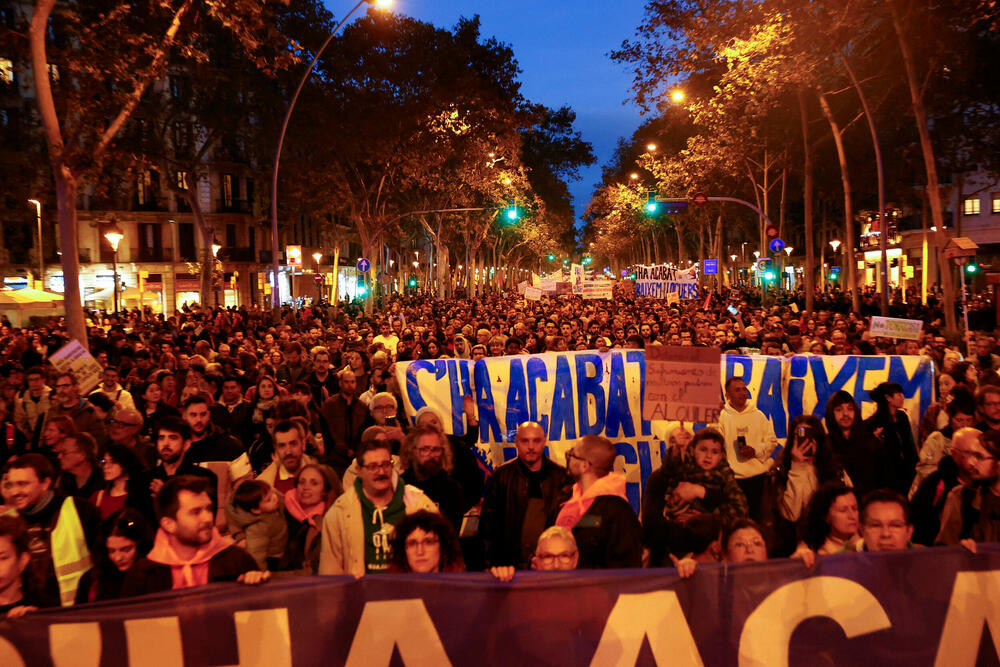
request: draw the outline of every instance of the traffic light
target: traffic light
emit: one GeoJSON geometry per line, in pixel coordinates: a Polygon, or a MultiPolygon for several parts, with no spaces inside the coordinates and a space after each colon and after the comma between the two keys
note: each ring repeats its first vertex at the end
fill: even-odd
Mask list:
{"type": "Polygon", "coordinates": [[[510,206],[506,209],[506,216],[508,220],[512,222],[518,220],[520,216],[515,200],[511,200],[510,206]]]}
{"type": "Polygon", "coordinates": [[[418,281],[416,277],[410,277],[407,284],[409,288],[416,288],[418,285],[418,281]]]}
{"type": "Polygon", "coordinates": [[[584,265],[588,265],[592,262],[592,258],[588,256],[583,258],[581,263],[584,265]]]}
{"type": "Polygon", "coordinates": [[[549,253],[547,256],[548,261],[550,261],[550,262],[555,260],[555,256],[553,253],[549,253]]]}
{"type": "Polygon", "coordinates": [[[647,214],[651,215],[656,213],[658,209],[658,203],[656,202],[654,192],[650,192],[648,196],[647,202],[645,207],[647,214]]]}
{"type": "Polygon", "coordinates": [[[356,293],[357,298],[365,298],[367,294],[367,288],[363,281],[359,281],[357,286],[356,293]]]}
{"type": "Polygon", "coordinates": [[[979,268],[978,264],[974,263],[970,263],[966,265],[965,269],[968,274],[974,274],[978,272],[979,268]]]}
{"type": "Polygon", "coordinates": [[[774,280],[775,276],[774,272],[770,270],[767,270],[764,274],[764,279],[769,281],[774,280]]]}

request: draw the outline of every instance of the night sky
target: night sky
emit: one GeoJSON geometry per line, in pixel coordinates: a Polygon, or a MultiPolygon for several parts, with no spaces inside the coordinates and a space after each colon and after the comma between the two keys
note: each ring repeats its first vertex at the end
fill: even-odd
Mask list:
{"type": "MultiPolygon", "coordinates": [[[[393,11],[442,27],[452,28],[461,16],[480,15],[482,38],[494,37],[510,45],[521,68],[522,92],[529,100],[552,107],[568,105],[578,113],[576,127],[593,146],[598,163],[581,172],[582,178],[569,184],[577,214],[582,214],[593,190],[600,180],[600,166],[609,160],[619,137],[630,136],[641,120],[635,104],[622,105],[629,96],[631,76],[624,67],[612,62],[607,54],[633,35],[642,18],[644,2],[637,0],[614,1],[601,0],[394,0],[393,11]]],[[[350,0],[325,0],[336,17],[354,5],[350,0]]]]}

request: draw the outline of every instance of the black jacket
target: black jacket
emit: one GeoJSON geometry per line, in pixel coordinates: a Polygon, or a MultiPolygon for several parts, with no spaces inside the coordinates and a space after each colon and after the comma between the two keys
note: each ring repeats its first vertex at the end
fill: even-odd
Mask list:
{"type": "Polygon", "coordinates": [[[642,529],[635,513],[628,501],[618,496],[607,495],[597,497],[589,508],[572,529],[573,534],[576,539],[579,555],[578,567],[582,569],[607,569],[638,568],[642,567],[642,529]]]}
{"type": "MultiPolygon", "coordinates": [[[[488,565],[518,565],[521,556],[520,551],[522,529],[529,501],[529,470],[518,458],[501,465],[488,482],[482,507],[479,532],[483,539],[488,565]]],[[[542,463],[542,499],[548,526],[552,525],[561,505],[569,496],[565,468],[543,456],[542,463]]]]}
{"type": "Polygon", "coordinates": [[[442,470],[426,479],[418,479],[416,472],[411,468],[403,473],[401,477],[405,482],[418,488],[426,494],[438,507],[442,515],[450,521],[455,529],[456,534],[460,532],[465,506],[462,487],[453,476],[442,470]]]}
{"type": "MultiPolygon", "coordinates": [[[[151,561],[147,558],[143,558],[128,571],[121,592],[122,598],[148,594],[171,590],[173,586],[173,578],[170,566],[151,561]]],[[[209,582],[236,581],[242,574],[259,569],[253,558],[242,548],[231,545],[211,558],[209,562],[209,582]]]]}

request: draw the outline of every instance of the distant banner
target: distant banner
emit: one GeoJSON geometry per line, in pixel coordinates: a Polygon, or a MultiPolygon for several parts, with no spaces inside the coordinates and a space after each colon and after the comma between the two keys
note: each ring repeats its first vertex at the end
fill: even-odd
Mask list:
{"type": "MultiPolygon", "coordinates": [[[[645,356],[642,350],[617,349],[603,354],[589,351],[493,357],[476,361],[456,359],[419,360],[395,365],[406,411],[411,420],[418,409],[429,405],[441,415],[447,433],[465,434],[463,395],[472,394],[478,406],[480,455],[487,464],[496,465],[517,456],[513,442],[517,425],[528,420],[539,422],[547,432],[550,457],[564,464],[564,452],[583,434],[600,434],[612,440],[617,447],[616,471],[626,474],[628,499],[637,508],[648,475],[659,466],[666,449],[666,437],[677,422],[643,420],[643,388],[645,381],[645,356]]],[[[927,358],[918,356],[833,356],[799,355],[790,357],[722,355],[718,399],[723,400],[722,386],[728,376],[744,377],[755,405],[772,421],[778,439],[785,439],[789,418],[810,413],[822,418],[828,398],[841,388],[851,393],[861,406],[864,418],[875,412],[875,405],[867,392],[883,381],[898,382],[904,389],[904,406],[916,431],[918,420],[932,401],[933,365],[927,358]]]]}
{"type": "Polygon", "coordinates": [[[696,268],[682,270],[666,265],[643,265],[635,268],[637,296],[664,299],[668,299],[669,295],[676,294],[676,299],[695,299],[699,297],[698,277],[696,268]]]}
{"type": "Polygon", "coordinates": [[[614,281],[600,279],[598,280],[585,280],[582,284],[581,294],[583,299],[587,300],[592,299],[612,299],[613,295],[614,281]]]}
{"type": "Polygon", "coordinates": [[[1000,545],[982,545],[976,556],[960,548],[936,548],[887,553],[846,554],[822,557],[812,571],[791,559],[747,564],[701,564],[690,579],[680,580],[673,570],[518,572],[513,583],[499,584],[486,574],[370,575],[357,580],[349,577],[290,578],[251,588],[230,582],[111,604],[84,605],[53,612],[36,612],[16,621],[0,623],[0,664],[9,667],[65,665],[213,667],[219,665],[290,667],[294,665],[345,665],[349,667],[387,667],[392,664],[449,666],[558,665],[643,665],[771,667],[810,664],[852,667],[859,665],[967,665],[996,663],[996,647],[989,637],[997,631],[997,600],[1000,595],[1000,545]]]}

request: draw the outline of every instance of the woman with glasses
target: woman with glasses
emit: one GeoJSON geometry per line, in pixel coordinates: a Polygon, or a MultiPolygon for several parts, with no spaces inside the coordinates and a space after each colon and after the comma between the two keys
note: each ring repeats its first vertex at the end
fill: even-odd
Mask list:
{"type": "Polygon", "coordinates": [[[455,531],[450,522],[439,514],[421,510],[406,516],[395,525],[392,541],[392,571],[407,573],[464,572],[465,566],[455,531]]]}
{"type": "Polygon", "coordinates": [[[129,446],[112,444],[107,449],[103,457],[98,461],[104,480],[104,486],[90,497],[90,501],[98,510],[101,520],[105,519],[124,508],[135,480],[140,478],[142,467],[137,456],[129,446]]]}

